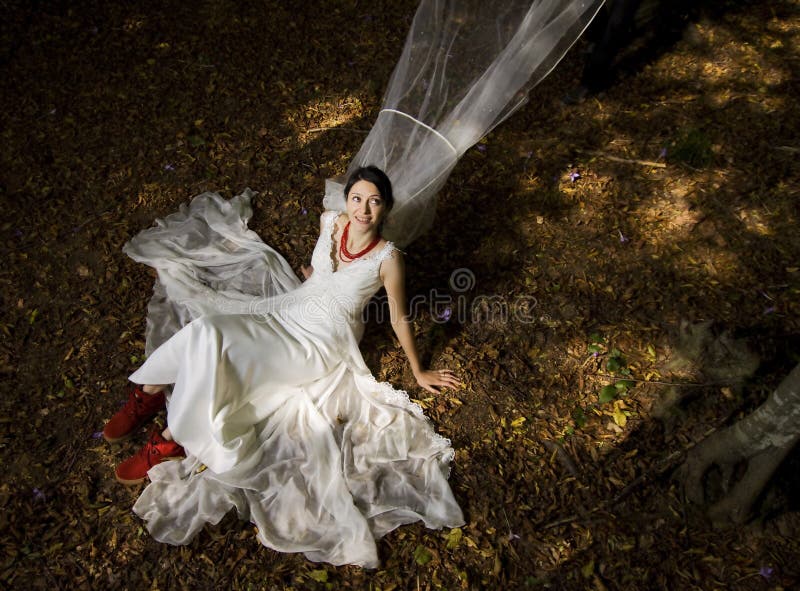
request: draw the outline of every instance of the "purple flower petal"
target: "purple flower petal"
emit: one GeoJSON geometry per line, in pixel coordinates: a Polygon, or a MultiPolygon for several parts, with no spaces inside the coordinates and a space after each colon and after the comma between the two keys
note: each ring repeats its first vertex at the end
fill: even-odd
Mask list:
{"type": "Polygon", "coordinates": [[[763,313],[764,315],[768,315],[773,313],[776,311],[776,307],[774,306],[769,306],[771,307],[766,308],[763,313]]]}
{"type": "Polygon", "coordinates": [[[306,208],[302,208],[301,213],[303,216],[307,215],[308,211],[306,208]]]}
{"type": "Polygon", "coordinates": [[[446,307],[441,313],[437,314],[436,319],[445,322],[448,322],[452,316],[452,308],[448,307],[446,307]]]}
{"type": "Polygon", "coordinates": [[[175,170],[175,166],[172,164],[166,164],[164,167],[165,170],[169,171],[173,171],[175,170]]]}
{"type": "Polygon", "coordinates": [[[103,435],[103,431],[95,431],[91,436],[91,438],[96,439],[100,439],[103,435]]]}
{"type": "Polygon", "coordinates": [[[574,171],[570,173],[569,177],[571,182],[573,182],[573,183],[581,177],[580,173],[576,171],[574,171]]]}
{"type": "Polygon", "coordinates": [[[480,144],[477,146],[477,150],[480,152],[486,152],[487,148],[486,145],[482,144],[480,144]]]}
{"type": "Polygon", "coordinates": [[[619,235],[620,243],[626,243],[628,240],[628,238],[622,234],[621,230],[618,230],[619,235]]]}
{"type": "Polygon", "coordinates": [[[33,488],[32,491],[34,499],[37,502],[42,502],[46,501],[46,495],[38,488],[33,488]]]}
{"type": "Polygon", "coordinates": [[[667,154],[667,148],[665,147],[666,148],[662,148],[659,153],[659,158],[663,159],[666,158],[667,154]]]}
{"type": "Polygon", "coordinates": [[[760,568],[759,573],[762,577],[766,579],[770,579],[774,573],[774,569],[772,567],[764,566],[760,568]]]}

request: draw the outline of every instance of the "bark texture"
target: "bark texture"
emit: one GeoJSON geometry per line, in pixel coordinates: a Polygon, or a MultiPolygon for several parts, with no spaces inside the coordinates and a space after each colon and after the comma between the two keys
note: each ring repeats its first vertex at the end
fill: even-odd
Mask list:
{"type": "Polygon", "coordinates": [[[694,503],[708,505],[707,513],[716,527],[743,523],[748,517],[755,502],[775,471],[800,438],[800,364],[798,364],[780,384],[764,403],[749,415],[727,428],[712,435],[692,450],[679,473],[688,500],[694,503]],[[723,494],[721,498],[707,498],[706,476],[714,466],[718,466],[722,476],[721,483],[723,494]]]}

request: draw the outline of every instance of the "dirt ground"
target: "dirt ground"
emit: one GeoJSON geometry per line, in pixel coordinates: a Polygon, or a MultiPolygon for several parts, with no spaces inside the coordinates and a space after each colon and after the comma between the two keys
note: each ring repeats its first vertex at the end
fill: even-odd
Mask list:
{"type": "Polygon", "coordinates": [[[451,482],[468,524],[451,532],[404,526],[379,542],[383,567],[376,571],[316,564],[260,547],[252,526],[231,515],[183,548],[155,543],[130,509],[141,489],[118,485],[112,468],[139,447],[145,435],[113,447],[99,437],[103,425],[126,397],[127,377],[142,360],[144,320],[153,275],[121,254],[126,239],[207,189],[232,197],[247,186],[259,192],[251,226],[297,269],[308,260],[316,237],[325,177],[342,174],[373,122],[415,9],[413,0],[372,4],[357,0],[316,0],[306,3],[219,1],[70,2],[6,0],[0,25],[0,133],[1,242],[0,428],[3,472],[0,488],[0,587],[13,589],[367,589],[376,591],[445,589],[740,590],[790,589],[800,585],[797,457],[790,460],[747,528],[715,530],[683,500],[671,474],[695,443],[757,406],[798,360],[800,325],[800,110],[800,11],[795,0],[709,3],[697,11],[676,42],[624,74],[606,93],[569,108],[559,100],[580,76],[583,44],[578,44],[523,108],[464,156],[443,191],[434,230],[408,248],[409,294],[423,297],[433,291],[452,297],[449,306],[419,315],[415,326],[422,352],[434,367],[452,366],[465,382],[463,389],[431,398],[416,385],[387,323],[370,325],[361,348],[377,376],[409,391],[457,450],[451,482]],[[668,370],[679,323],[708,320],[743,336],[763,360],[759,373],[745,384],[712,383],[668,370]],[[693,381],[690,400],[662,422],[651,415],[671,383],[693,381]],[[468,277],[469,289],[450,284],[453,273],[468,277]]]}

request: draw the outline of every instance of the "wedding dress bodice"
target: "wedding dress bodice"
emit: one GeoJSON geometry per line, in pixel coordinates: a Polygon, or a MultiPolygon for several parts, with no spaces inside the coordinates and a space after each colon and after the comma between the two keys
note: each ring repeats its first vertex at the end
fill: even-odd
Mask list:
{"type": "Polygon", "coordinates": [[[387,242],[376,252],[366,255],[345,266],[334,269],[334,247],[333,240],[336,219],[342,213],[335,211],[327,211],[322,216],[321,233],[311,258],[313,273],[305,283],[295,290],[280,297],[283,301],[277,304],[281,315],[291,315],[294,321],[306,324],[309,328],[319,332],[323,339],[327,333],[341,335],[344,328],[350,329],[357,341],[363,331],[363,311],[372,297],[381,287],[380,268],[382,261],[390,257],[395,250],[393,243],[387,242]]]}

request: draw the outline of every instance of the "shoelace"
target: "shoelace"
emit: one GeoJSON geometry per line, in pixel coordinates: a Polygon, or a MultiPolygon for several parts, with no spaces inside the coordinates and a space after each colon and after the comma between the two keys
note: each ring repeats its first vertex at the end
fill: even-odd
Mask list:
{"type": "Polygon", "coordinates": [[[133,402],[130,398],[126,404],[124,409],[127,414],[132,417],[136,417],[140,412],[144,403],[135,393],[132,394],[133,402]]]}
{"type": "Polygon", "coordinates": [[[153,462],[151,461],[151,457],[155,455],[161,455],[161,453],[156,446],[156,442],[154,438],[150,438],[146,444],[140,449],[137,455],[141,457],[146,461],[147,465],[151,467],[153,466],[153,462]]]}

